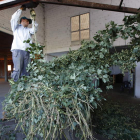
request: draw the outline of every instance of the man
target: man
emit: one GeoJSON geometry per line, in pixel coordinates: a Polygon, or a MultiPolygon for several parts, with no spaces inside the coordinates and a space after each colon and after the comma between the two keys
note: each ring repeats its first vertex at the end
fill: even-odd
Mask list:
{"type": "Polygon", "coordinates": [[[29,52],[26,51],[26,48],[30,47],[29,43],[22,43],[26,40],[31,39],[31,37],[37,30],[38,25],[35,21],[35,24],[33,19],[33,22],[32,20],[25,17],[22,17],[20,20],[20,24],[18,24],[19,19],[21,14],[23,10],[26,10],[26,8],[27,7],[23,6],[15,12],[12,16],[11,21],[11,26],[13,33],[14,37],[11,49],[12,53],[12,57],[14,65],[14,70],[11,76],[15,82],[22,76],[24,75],[27,76],[29,75],[29,72],[26,71],[26,68],[28,64],[30,61],[30,56],[29,52]],[[33,25],[36,25],[31,28],[28,28],[28,25],[32,23],[33,25]]]}

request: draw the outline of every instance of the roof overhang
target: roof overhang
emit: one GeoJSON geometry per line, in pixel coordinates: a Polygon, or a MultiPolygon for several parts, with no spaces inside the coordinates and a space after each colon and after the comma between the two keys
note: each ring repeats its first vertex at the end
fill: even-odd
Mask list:
{"type": "Polygon", "coordinates": [[[2,10],[14,7],[25,4],[29,3],[33,0],[0,0],[0,10],[2,10]]]}
{"type": "Polygon", "coordinates": [[[72,6],[86,8],[97,9],[111,11],[127,13],[134,13],[132,14],[140,13],[140,10],[136,9],[137,8],[126,7],[122,7],[122,4],[123,0],[120,0],[120,5],[111,5],[99,3],[91,2],[85,1],[87,0],[81,0],[83,1],[79,0],[0,0],[0,10],[6,9],[12,7],[18,6],[24,4],[26,4],[32,2],[39,3],[54,4],[59,5],[72,6]]]}

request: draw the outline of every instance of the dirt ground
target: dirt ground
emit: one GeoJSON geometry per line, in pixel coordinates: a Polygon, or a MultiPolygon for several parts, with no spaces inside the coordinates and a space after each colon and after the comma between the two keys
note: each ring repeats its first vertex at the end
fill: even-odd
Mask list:
{"type": "MultiPolygon", "coordinates": [[[[107,102],[113,101],[114,102],[118,102],[122,107],[124,111],[125,116],[128,116],[132,118],[137,125],[136,126],[137,129],[140,129],[140,112],[139,114],[140,110],[140,99],[135,97],[134,96],[134,88],[131,88],[130,91],[127,89],[124,90],[124,92],[121,92],[120,87],[121,87],[121,83],[116,83],[113,88],[113,89],[108,91],[107,93],[105,89],[102,94],[104,98],[105,98],[107,102]]],[[[103,137],[101,139],[97,137],[95,137],[99,140],[109,140],[103,137]]]]}

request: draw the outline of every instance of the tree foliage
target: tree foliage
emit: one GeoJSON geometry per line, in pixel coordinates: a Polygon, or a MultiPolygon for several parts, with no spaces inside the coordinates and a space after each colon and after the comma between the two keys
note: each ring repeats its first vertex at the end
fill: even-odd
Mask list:
{"type": "Polygon", "coordinates": [[[30,73],[29,77],[24,76],[15,83],[11,81],[11,90],[5,100],[4,109],[6,110],[8,118],[16,118],[23,129],[25,134],[27,135],[27,139],[33,139],[36,135],[40,135],[44,139],[55,139],[57,134],[62,133],[64,129],[76,130],[76,135],[82,138],[86,139],[88,138],[93,139],[90,112],[97,108],[103,98],[101,95],[102,89],[100,88],[96,88],[92,80],[98,79],[102,79],[103,82],[106,83],[106,88],[111,89],[112,82],[110,78],[110,73],[109,66],[117,65],[121,67],[122,71],[134,69],[136,65],[136,61],[139,61],[140,51],[140,15],[139,15],[128,16],[124,18],[124,25],[117,25],[112,21],[108,24],[107,24],[105,29],[97,32],[91,41],[82,41],[82,45],[78,50],[74,51],[70,50],[68,54],[59,58],[56,58],[52,61],[47,63],[43,58],[43,46],[36,44],[30,44],[30,48],[27,50],[30,51],[30,56],[32,60],[27,69],[30,73]],[[119,38],[121,38],[125,40],[129,38],[131,40],[128,49],[117,52],[117,51],[113,54],[110,53],[110,48],[113,48],[113,42],[119,38]],[[39,55],[40,59],[35,59],[39,55]]]}

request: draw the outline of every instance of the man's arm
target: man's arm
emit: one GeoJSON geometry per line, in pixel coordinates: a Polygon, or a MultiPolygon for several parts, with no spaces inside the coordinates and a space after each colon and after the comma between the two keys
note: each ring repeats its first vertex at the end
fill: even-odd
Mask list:
{"type": "Polygon", "coordinates": [[[35,23],[33,19],[32,21],[32,28],[30,28],[30,34],[32,34],[32,35],[37,32],[38,26],[38,24],[35,20],[35,23]]]}
{"type": "Polygon", "coordinates": [[[15,31],[18,25],[18,23],[20,16],[22,12],[22,10],[25,10],[25,6],[24,8],[23,6],[19,9],[13,14],[10,22],[11,22],[11,26],[13,33],[15,31]]]}

